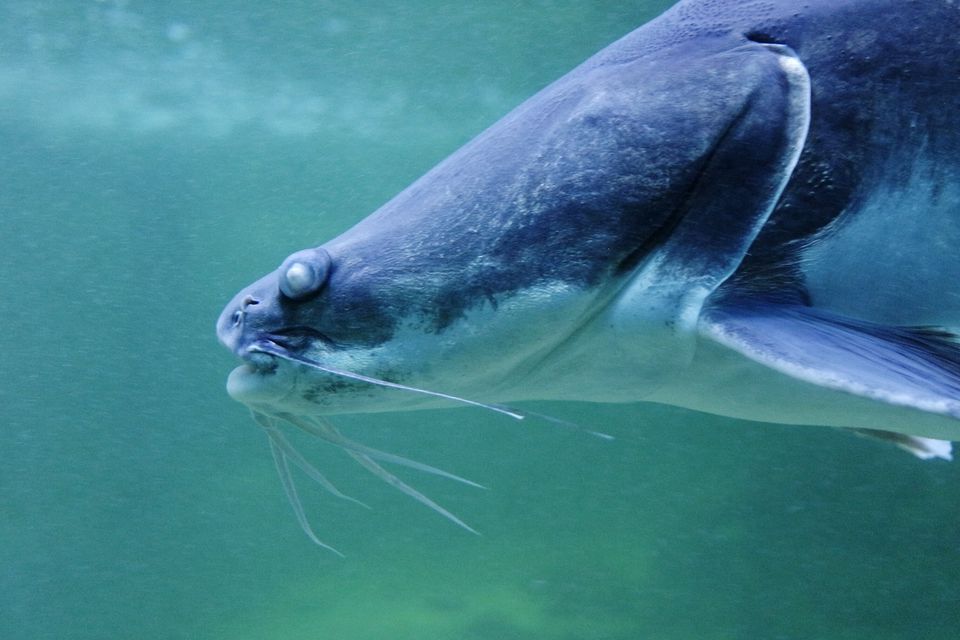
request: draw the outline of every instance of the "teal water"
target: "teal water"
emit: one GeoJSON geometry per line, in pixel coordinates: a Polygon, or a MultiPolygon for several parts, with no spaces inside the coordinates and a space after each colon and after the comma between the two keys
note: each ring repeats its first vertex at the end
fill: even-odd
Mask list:
{"type": "Polygon", "coordinates": [[[960,628],[960,465],[918,462],[892,448],[824,429],[753,424],[661,407],[554,404],[535,408],[616,435],[612,443],[547,424],[523,423],[469,409],[344,418],[342,429],[365,443],[443,467],[490,487],[485,491],[401,471],[401,475],[481,531],[474,537],[365,474],[336,450],[298,438],[300,448],[348,492],[371,505],[372,511],[330,498],[301,478],[301,496],[320,537],[347,554],[344,560],[313,546],[299,529],[281,491],[264,436],[222,388],[235,360],[214,340],[213,321],[235,291],[277,265],[287,254],[341,232],[540,87],[666,7],[670,2],[489,1],[472,6],[434,1],[238,3],[7,0],[0,8],[0,278],[3,304],[0,342],[0,639],[138,638],[403,640],[868,639],[954,639],[960,628]]]}

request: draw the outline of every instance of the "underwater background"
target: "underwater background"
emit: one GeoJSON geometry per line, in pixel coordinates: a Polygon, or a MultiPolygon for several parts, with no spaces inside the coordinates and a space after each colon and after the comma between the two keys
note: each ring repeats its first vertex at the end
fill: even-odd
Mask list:
{"type": "Polygon", "coordinates": [[[298,447],[343,489],[373,507],[370,511],[333,498],[299,475],[300,496],[319,537],[346,554],[344,559],[313,545],[299,528],[275,473],[266,438],[223,387],[235,359],[215,341],[214,322],[231,295],[299,249],[318,244],[350,226],[536,90],[672,4],[668,1],[488,0],[481,2],[168,2],[6,0],[0,7],[0,492],[0,637],[6,640],[136,638],[404,640],[869,639],[955,639],[960,631],[960,463],[918,461],[894,448],[827,429],[756,424],[649,405],[538,404],[536,409],[616,436],[612,442],[540,421],[519,422],[474,409],[343,417],[337,425],[360,442],[446,468],[489,487],[483,491],[402,469],[397,473],[479,530],[474,536],[378,481],[334,448],[297,437],[298,447]]]}

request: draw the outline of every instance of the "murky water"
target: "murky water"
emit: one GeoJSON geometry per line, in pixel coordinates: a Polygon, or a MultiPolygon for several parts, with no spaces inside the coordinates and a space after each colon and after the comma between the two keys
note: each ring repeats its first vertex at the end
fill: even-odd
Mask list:
{"type": "Polygon", "coordinates": [[[447,468],[490,487],[482,491],[430,477],[402,474],[482,532],[474,537],[373,479],[335,449],[300,440],[304,452],[372,511],[332,499],[302,482],[305,507],[322,537],[346,553],[344,560],[315,547],[303,536],[284,498],[263,435],[222,388],[234,360],[215,340],[212,324],[229,296],[293,251],[342,231],[533,92],[671,2],[491,1],[469,6],[443,2],[231,3],[7,0],[0,9],[0,215],[2,306],[0,345],[0,638],[154,638],[513,639],[954,638],[960,625],[960,466],[916,461],[897,450],[825,429],[757,425],[651,406],[543,405],[537,408],[616,435],[612,443],[548,424],[524,423],[469,409],[347,418],[341,428],[366,443],[447,468]]]}

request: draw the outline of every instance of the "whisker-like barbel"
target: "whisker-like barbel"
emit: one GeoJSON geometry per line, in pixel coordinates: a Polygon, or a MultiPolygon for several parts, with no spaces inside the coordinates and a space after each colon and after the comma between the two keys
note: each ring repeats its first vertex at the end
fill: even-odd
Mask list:
{"type": "Polygon", "coordinates": [[[289,442],[276,424],[274,418],[252,410],[253,418],[266,432],[271,441],[272,445],[276,446],[287,459],[293,462],[309,477],[315,481],[334,496],[352,502],[369,509],[368,505],[343,493],[318,470],[303,457],[289,442]]]}
{"type": "Polygon", "coordinates": [[[302,529],[312,542],[342,557],[342,553],[333,547],[323,542],[317,537],[309,523],[299,498],[289,467],[286,456],[272,438],[270,444],[274,460],[284,491],[293,509],[298,522],[302,529]]]}
{"type": "Polygon", "coordinates": [[[423,494],[401,480],[378,464],[368,455],[349,449],[344,449],[347,453],[369,471],[392,486],[430,508],[469,532],[479,535],[478,532],[447,510],[423,494]]]}
{"type": "Polygon", "coordinates": [[[343,449],[353,451],[371,458],[415,469],[430,474],[436,475],[478,488],[485,489],[486,487],[470,480],[432,466],[394,454],[369,447],[344,437],[335,426],[327,420],[319,416],[301,417],[284,414],[282,418],[303,430],[343,449]]]}
{"type": "MultiPolygon", "coordinates": [[[[280,411],[275,412],[251,408],[253,418],[268,436],[282,485],[297,519],[307,536],[318,545],[338,553],[335,549],[319,540],[310,525],[298,494],[289,466],[292,462],[327,491],[337,497],[351,501],[368,508],[365,504],[342,493],[317,469],[296,450],[280,429],[279,420],[286,422],[341,449],[371,473],[469,532],[476,534],[475,530],[449,511],[381,466],[377,461],[400,465],[480,488],[485,487],[472,481],[435,467],[358,443],[346,437],[327,419],[318,415],[303,415],[280,411]]],[[[285,348],[269,340],[261,340],[248,348],[248,352],[267,355],[334,375],[375,385],[444,399],[494,411],[519,420],[529,415],[553,424],[576,429],[604,439],[613,439],[610,435],[586,429],[574,423],[535,412],[523,413],[501,405],[483,403],[448,394],[400,384],[325,365],[308,358],[287,352],[285,348]]]]}
{"type": "Polygon", "coordinates": [[[380,379],[328,366],[307,358],[289,353],[270,342],[261,341],[249,347],[249,351],[264,353],[338,376],[384,387],[426,395],[486,409],[520,420],[524,419],[525,415],[514,409],[500,405],[480,402],[449,394],[401,384],[380,379]]]}
{"type": "MultiPolygon", "coordinates": [[[[423,504],[467,531],[476,534],[476,530],[452,513],[378,464],[377,460],[403,466],[481,488],[485,487],[470,480],[429,465],[363,445],[343,436],[331,422],[319,416],[305,416],[286,413],[267,414],[259,410],[252,410],[253,418],[268,436],[281,483],[302,529],[313,542],[338,554],[337,550],[322,542],[313,531],[299,498],[289,466],[292,462],[330,493],[366,507],[363,503],[342,493],[318,470],[302,456],[284,436],[277,422],[282,420],[343,450],[367,470],[395,488],[423,504]]],[[[250,352],[261,353],[335,375],[379,386],[436,397],[494,411],[518,420],[526,418],[525,414],[507,407],[475,401],[448,394],[400,384],[328,366],[302,356],[292,354],[273,342],[262,340],[249,348],[250,352]]],[[[579,426],[535,413],[530,414],[547,421],[578,428],[579,426]]]]}
{"type": "MultiPolygon", "coordinates": [[[[501,404],[480,402],[449,394],[389,381],[326,365],[311,359],[289,353],[271,342],[261,342],[249,348],[253,352],[263,353],[339,376],[376,385],[435,397],[494,411],[518,420],[534,417],[552,424],[574,429],[605,440],[614,440],[612,435],[589,429],[573,422],[530,410],[521,411],[501,404]]],[[[438,470],[428,470],[418,463],[376,450],[368,450],[363,452],[375,458],[408,466],[436,474],[438,470]],[[391,456],[396,459],[391,460],[383,456],[391,456]]],[[[472,484],[454,476],[453,479],[472,484]]],[[[438,475],[446,475],[444,471],[438,475]]]]}
{"type": "Polygon", "coordinates": [[[312,479],[333,495],[368,508],[365,504],[341,492],[318,470],[298,452],[282,433],[277,421],[282,420],[308,433],[340,448],[370,472],[395,488],[413,498],[469,532],[477,534],[475,530],[455,515],[378,464],[376,460],[397,464],[480,488],[485,488],[474,482],[432,466],[363,445],[343,436],[335,426],[325,419],[318,417],[298,416],[285,413],[270,415],[257,410],[251,410],[254,420],[267,434],[278,473],[285,493],[299,524],[311,541],[342,556],[342,554],[319,539],[310,525],[296,489],[289,465],[291,461],[312,479]]]}

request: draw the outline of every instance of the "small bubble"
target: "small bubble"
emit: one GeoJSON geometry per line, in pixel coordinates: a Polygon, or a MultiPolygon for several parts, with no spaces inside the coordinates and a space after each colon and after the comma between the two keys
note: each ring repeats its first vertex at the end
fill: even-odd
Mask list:
{"type": "Polygon", "coordinates": [[[188,39],[191,35],[191,31],[189,27],[182,23],[176,22],[170,24],[167,28],[166,35],[169,40],[173,42],[182,42],[188,39]]]}
{"type": "Polygon", "coordinates": [[[338,35],[342,34],[348,30],[348,25],[344,20],[337,18],[331,18],[324,23],[322,27],[323,31],[328,35],[338,35]]]}

